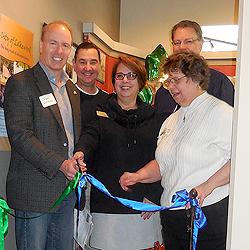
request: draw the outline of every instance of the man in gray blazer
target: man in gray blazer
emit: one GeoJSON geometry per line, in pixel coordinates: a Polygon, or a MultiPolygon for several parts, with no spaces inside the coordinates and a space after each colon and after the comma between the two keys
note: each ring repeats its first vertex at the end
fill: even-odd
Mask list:
{"type": "Polygon", "coordinates": [[[32,219],[15,219],[15,225],[17,249],[28,249],[37,250],[52,249],[69,250],[73,248],[73,210],[76,200],[74,191],[59,206],[52,210],[50,208],[63,191],[69,181],[73,179],[79,169],[78,160],[72,157],[74,146],[78,139],[80,131],[80,98],[79,91],[69,79],[63,69],[71,50],[72,40],[72,31],[68,24],[63,21],[55,21],[43,27],[40,44],[40,55],[39,62],[30,69],[10,77],[6,85],[5,98],[5,115],[7,130],[11,146],[11,158],[7,180],[7,198],[9,206],[14,209],[17,216],[26,218],[37,217],[32,219]]]}

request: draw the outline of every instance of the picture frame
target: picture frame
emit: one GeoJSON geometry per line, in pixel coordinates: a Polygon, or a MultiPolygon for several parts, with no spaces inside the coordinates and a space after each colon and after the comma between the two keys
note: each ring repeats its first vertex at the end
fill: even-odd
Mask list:
{"type": "Polygon", "coordinates": [[[70,79],[73,83],[76,83],[77,81],[77,77],[76,73],[73,68],[73,63],[74,57],[76,50],[76,49],[78,45],[75,43],[73,43],[71,50],[71,52],[69,56],[66,64],[64,68],[65,71],[68,75],[70,79]]]}
{"type": "Polygon", "coordinates": [[[103,85],[105,82],[105,76],[106,60],[106,54],[100,49],[99,48],[100,54],[100,70],[97,78],[98,82],[102,83],[103,85]]]}

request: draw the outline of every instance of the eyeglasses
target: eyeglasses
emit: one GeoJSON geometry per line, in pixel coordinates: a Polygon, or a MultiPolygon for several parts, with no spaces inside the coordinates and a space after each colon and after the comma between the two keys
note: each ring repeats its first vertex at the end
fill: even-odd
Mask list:
{"type": "Polygon", "coordinates": [[[170,83],[177,85],[179,84],[180,80],[188,76],[185,75],[184,76],[177,78],[170,78],[170,77],[166,79],[163,83],[163,86],[166,88],[168,88],[170,83]]]}
{"type": "Polygon", "coordinates": [[[132,80],[136,79],[137,75],[137,74],[133,72],[130,72],[125,74],[123,73],[116,73],[114,77],[116,80],[123,80],[125,77],[126,76],[128,80],[132,80]]]}
{"type": "Polygon", "coordinates": [[[194,39],[190,38],[191,39],[186,39],[182,41],[180,40],[178,40],[172,41],[173,46],[181,46],[181,44],[183,44],[187,46],[191,46],[195,41],[200,40],[198,38],[194,39]]]}

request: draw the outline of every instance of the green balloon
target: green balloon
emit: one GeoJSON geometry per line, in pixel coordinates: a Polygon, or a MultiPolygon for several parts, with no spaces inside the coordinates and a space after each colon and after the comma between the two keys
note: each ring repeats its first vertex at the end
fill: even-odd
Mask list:
{"type": "Polygon", "coordinates": [[[162,45],[160,43],[153,52],[146,57],[145,65],[147,73],[147,77],[149,81],[155,80],[159,78],[159,67],[162,60],[167,57],[167,55],[166,51],[162,45]]]}
{"type": "Polygon", "coordinates": [[[140,91],[138,95],[142,100],[144,102],[148,104],[151,104],[153,100],[153,93],[150,87],[147,86],[145,87],[140,91]]]}

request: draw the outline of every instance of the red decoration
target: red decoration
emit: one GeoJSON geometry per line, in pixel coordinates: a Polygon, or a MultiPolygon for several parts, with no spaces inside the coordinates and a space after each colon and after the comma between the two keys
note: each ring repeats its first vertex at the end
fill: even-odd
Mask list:
{"type": "Polygon", "coordinates": [[[223,73],[228,76],[235,76],[236,70],[236,65],[209,65],[209,67],[219,71],[223,73]]]}
{"type": "Polygon", "coordinates": [[[162,242],[162,244],[158,243],[160,242],[158,241],[154,243],[154,247],[152,248],[146,249],[149,250],[167,250],[162,242]]]}

